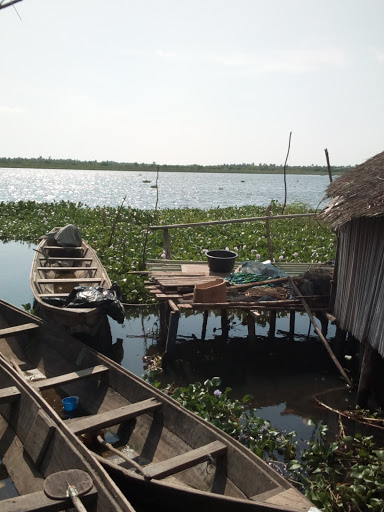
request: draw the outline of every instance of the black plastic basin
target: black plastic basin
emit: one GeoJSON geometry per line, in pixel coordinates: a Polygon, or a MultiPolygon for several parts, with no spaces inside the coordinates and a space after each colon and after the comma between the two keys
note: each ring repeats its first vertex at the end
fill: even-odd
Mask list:
{"type": "Polygon", "coordinates": [[[234,252],[226,250],[210,250],[212,251],[207,251],[206,256],[207,256],[209,269],[213,272],[220,273],[228,273],[232,271],[238,254],[234,252]]]}

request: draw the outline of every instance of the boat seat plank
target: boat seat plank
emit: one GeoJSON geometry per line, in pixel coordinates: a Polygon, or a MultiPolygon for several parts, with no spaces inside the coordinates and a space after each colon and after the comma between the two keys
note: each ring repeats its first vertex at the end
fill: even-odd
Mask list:
{"type": "Polygon", "coordinates": [[[42,389],[51,388],[58,385],[71,382],[102,373],[105,373],[109,369],[104,365],[96,365],[96,366],[81,370],[64,374],[54,377],[31,382],[31,385],[35,388],[42,389]]]}
{"type": "MultiPolygon", "coordinates": [[[[1,501],[1,512],[53,512],[71,509],[71,511],[73,506],[70,499],[60,500],[55,500],[48,497],[43,491],[37,492],[19,496],[1,501]]],[[[94,486],[86,495],[81,496],[81,500],[84,506],[89,506],[96,501],[98,492],[94,486]]]]}
{"type": "Polygon", "coordinates": [[[68,297],[69,293],[46,293],[42,294],[38,294],[38,296],[43,298],[46,297],[51,297],[49,298],[58,297],[68,297]]]}
{"type": "Polygon", "coordinates": [[[20,393],[18,389],[14,386],[13,386],[1,389],[0,390],[0,404],[10,403],[11,402],[15,401],[20,398],[20,393]]]}
{"type": "Polygon", "coordinates": [[[72,419],[66,420],[66,422],[71,431],[76,434],[85,433],[115,425],[124,421],[160,408],[162,403],[153,398],[151,398],[146,400],[128,405],[99,414],[79,419],[72,419]]]}
{"type": "Polygon", "coordinates": [[[76,283],[100,283],[102,279],[100,278],[86,278],[78,277],[80,278],[75,278],[67,279],[63,278],[55,279],[54,278],[50,279],[40,279],[36,281],[39,284],[55,284],[76,283]]]}
{"type": "Polygon", "coordinates": [[[6,328],[0,329],[0,337],[5,337],[3,336],[11,335],[26,331],[30,331],[31,330],[39,327],[39,324],[31,323],[25,323],[27,324],[23,324],[6,328]]]}
{"type": "Polygon", "coordinates": [[[196,465],[212,457],[212,458],[226,453],[227,446],[219,441],[214,441],[214,442],[161,462],[144,467],[144,474],[145,478],[161,479],[196,465]]]}
{"type": "Polygon", "coordinates": [[[67,271],[71,271],[71,272],[79,270],[94,271],[98,270],[98,267],[83,266],[79,267],[67,266],[60,267],[62,266],[53,266],[55,267],[48,266],[38,267],[36,269],[40,271],[56,271],[60,272],[67,271]]]}
{"type": "Polygon", "coordinates": [[[52,257],[54,256],[46,257],[43,256],[39,258],[43,261],[73,261],[77,262],[88,261],[93,261],[94,258],[90,257],[70,257],[66,256],[58,257],[52,257]]]}
{"type": "Polygon", "coordinates": [[[83,249],[83,247],[81,246],[72,247],[54,246],[50,246],[46,245],[45,244],[44,249],[49,250],[61,250],[65,251],[74,250],[78,251],[83,249]]]}

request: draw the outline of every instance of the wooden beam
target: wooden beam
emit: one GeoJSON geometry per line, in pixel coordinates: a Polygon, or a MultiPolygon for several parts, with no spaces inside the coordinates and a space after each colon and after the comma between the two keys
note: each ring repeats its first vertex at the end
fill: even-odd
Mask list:
{"type": "Polygon", "coordinates": [[[303,218],[314,217],[318,214],[312,213],[308,213],[306,214],[301,214],[279,215],[267,217],[266,216],[260,217],[243,218],[222,220],[216,221],[212,221],[193,223],[178,224],[155,226],[150,226],[149,230],[155,230],[164,229],[162,230],[171,229],[189,227],[203,226],[225,224],[238,223],[258,221],[275,220],[303,218]]]}
{"type": "Polygon", "coordinates": [[[0,337],[17,334],[18,333],[28,331],[40,327],[39,324],[31,323],[26,323],[28,324],[23,324],[2,329],[0,329],[0,337]]]}
{"type": "Polygon", "coordinates": [[[64,374],[51,378],[43,379],[39,381],[34,381],[30,383],[34,388],[41,389],[51,388],[62,384],[66,384],[70,382],[76,381],[90,376],[99,374],[108,371],[108,367],[104,365],[98,365],[93,367],[64,374]]]}
{"type": "Polygon", "coordinates": [[[159,409],[162,405],[162,403],[153,398],[151,398],[146,400],[118,408],[110,411],[79,419],[66,420],[67,425],[73,433],[77,434],[90,432],[111,426],[146,413],[159,409]]]}
{"type": "Polygon", "coordinates": [[[40,279],[36,281],[39,284],[62,284],[89,283],[99,283],[101,282],[101,278],[85,278],[80,277],[76,278],[72,278],[68,279],[63,278],[53,279],[55,278],[49,279],[40,279]]]}
{"type": "Polygon", "coordinates": [[[352,382],[344,370],[336,357],[327,341],[319,328],[309,307],[305,300],[302,296],[299,290],[291,278],[289,278],[291,284],[297,296],[301,301],[305,310],[306,311],[315,330],[326,349],[331,357],[332,360],[336,366],[346,382],[352,389],[353,385],[352,382]]]}
{"type": "Polygon", "coordinates": [[[71,272],[80,270],[85,271],[94,271],[98,270],[99,267],[89,267],[91,266],[85,267],[84,266],[78,267],[71,267],[73,266],[67,267],[61,267],[58,266],[54,267],[36,267],[36,270],[43,271],[53,271],[62,272],[69,271],[71,272]]]}
{"type": "Polygon", "coordinates": [[[0,404],[3,404],[12,402],[17,400],[20,396],[20,392],[15,386],[11,386],[6,388],[0,389],[0,404]]]}
{"type": "MultiPolygon", "coordinates": [[[[70,498],[63,500],[55,500],[51,499],[42,491],[37,492],[19,496],[1,501],[1,512],[55,512],[72,509],[73,506],[70,498]]],[[[80,498],[85,506],[90,506],[97,498],[98,491],[94,486],[93,489],[80,498]]]]}
{"type": "Polygon", "coordinates": [[[147,466],[143,468],[144,475],[146,479],[161,479],[189,468],[194,466],[212,457],[212,458],[226,453],[227,446],[219,441],[215,441],[211,443],[199,448],[190,451],[161,462],[147,466]]]}

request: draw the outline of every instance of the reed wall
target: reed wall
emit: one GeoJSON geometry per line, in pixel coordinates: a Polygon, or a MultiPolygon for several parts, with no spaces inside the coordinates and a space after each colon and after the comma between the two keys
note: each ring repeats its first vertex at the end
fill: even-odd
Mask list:
{"type": "Polygon", "coordinates": [[[376,218],[360,218],[347,223],[340,229],[339,238],[337,264],[337,285],[334,312],[341,328],[349,332],[360,341],[368,341],[384,358],[384,217],[376,218]]]}

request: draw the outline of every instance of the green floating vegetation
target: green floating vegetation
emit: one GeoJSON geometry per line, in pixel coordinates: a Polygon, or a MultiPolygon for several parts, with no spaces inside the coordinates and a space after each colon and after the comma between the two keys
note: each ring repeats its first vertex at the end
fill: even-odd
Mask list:
{"type": "Polygon", "coordinates": [[[173,388],[169,385],[164,391],[185,407],[223,430],[269,463],[278,462],[280,470],[320,509],[325,512],[360,512],[367,511],[382,512],[384,499],[384,450],[377,448],[372,438],[358,434],[351,436],[344,435],[343,428],[336,442],[327,439],[327,426],[323,425],[317,426],[315,439],[308,442],[308,446],[299,452],[295,432],[279,432],[270,423],[257,416],[248,405],[252,395],[245,395],[242,400],[230,400],[229,395],[231,388],[220,391],[221,380],[218,376],[201,383],[197,382],[186,387],[173,388]]]}
{"type": "MultiPolygon", "coordinates": [[[[253,206],[200,209],[185,208],[181,209],[141,210],[130,207],[90,207],[84,204],[65,201],[49,203],[40,203],[33,201],[0,202],[0,240],[5,241],[15,240],[38,243],[39,237],[58,225],[75,224],[81,229],[83,236],[97,252],[112,280],[119,283],[126,301],[132,303],[145,303],[151,300],[145,290],[142,277],[128,272],[144,270],[146,260],[164,257],[162,230],[150,231],[151,226],[265,216],[265,207],[253,206]]],[[[269,259],[268,243],[265,222],[255,221],[251,222],[193,227],[170,230],[172,259],[201,261],[206,259],[205,252],[211,249],[231,249],[238,253],[238,261],[269,259]]],[[[270,221],[270,230],[275,261],[316,262],[325,262],[333,260],[335,253],[335,237],[328,227],[320,224],[313,217],[270,221]]],[[[304,204],[294,203],[286,207],[284,214],[293,214],[314,212],[304,204]]],[[[282,206],[273,202],[271,215],[281,214],[282,206]]]]}

